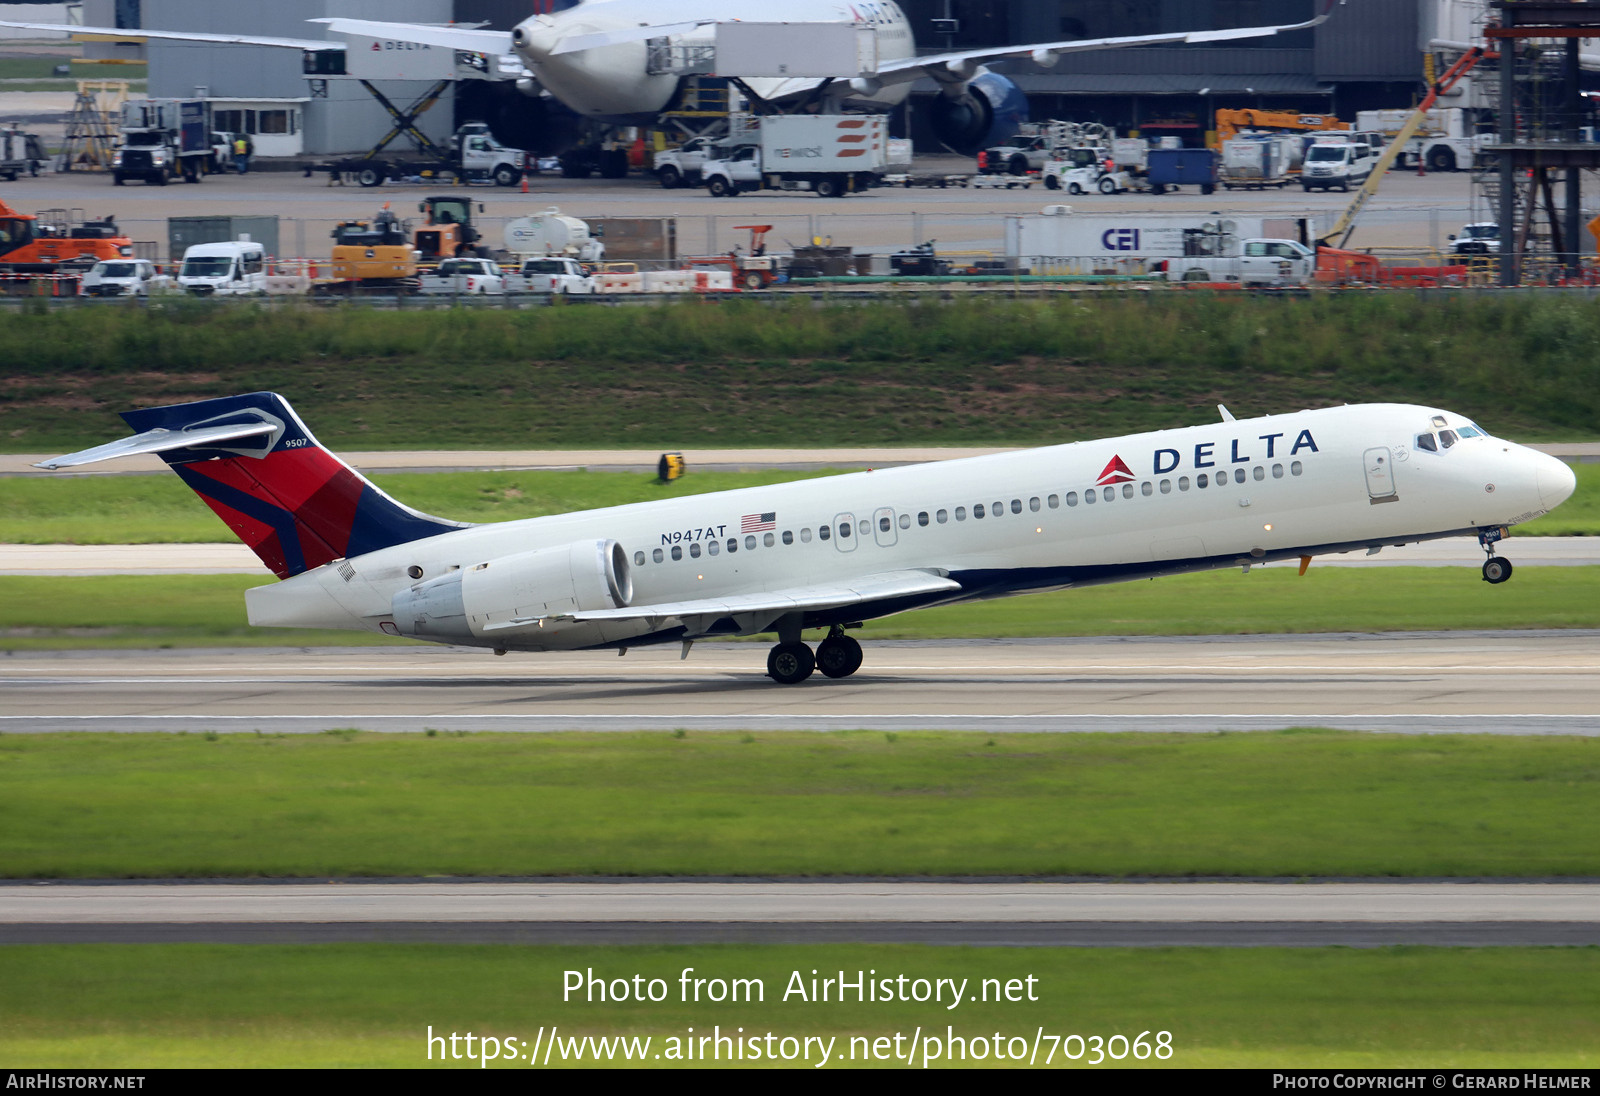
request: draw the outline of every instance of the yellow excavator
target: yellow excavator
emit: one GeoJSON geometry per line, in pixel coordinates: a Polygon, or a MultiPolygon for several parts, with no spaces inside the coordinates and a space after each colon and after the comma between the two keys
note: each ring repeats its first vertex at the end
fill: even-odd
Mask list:
{"type": "Polygon", "coordinates": [[[480,235],[472,223],[473,205],[470,199],[451,197],[426,197],[418,207],[425,216],[425,223],[414,231],[410,222],[399,218],[386,203],[372,219],[342,222],[333,231],[331,278],[317,283],[316,292],[320,295],[349,295],[360,292],[405,293],[417,291],[419,274],[444,259],[473,254],[480,235]]]}

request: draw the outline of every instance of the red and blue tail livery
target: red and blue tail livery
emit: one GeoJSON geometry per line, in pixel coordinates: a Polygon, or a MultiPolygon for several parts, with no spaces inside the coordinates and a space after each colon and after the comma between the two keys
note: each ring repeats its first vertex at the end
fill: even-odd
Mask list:
{"type": "Polygon", "coordinates": [[[261,392],[121,413],[126,423],[138,433],[132,438],[51,462],[60,467],[116,455],[156,452],[278,577],[287,579],[335,560],[466,528],[460,523],[425,515],[399,503],[319,444],[286,401],[274,393],[261,392]]]}

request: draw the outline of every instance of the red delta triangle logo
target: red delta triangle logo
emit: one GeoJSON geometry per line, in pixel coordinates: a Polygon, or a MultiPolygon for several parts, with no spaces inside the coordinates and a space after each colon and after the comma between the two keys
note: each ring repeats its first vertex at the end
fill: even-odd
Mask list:
{"type": "Polygon", "coordinates": [[[1131,481],[1136,478],[1128,466],[1120,456],[1114,456],[1111,461],[1107,464],[1097,480],[1097,485],[1100,486],[1131,481]]]}

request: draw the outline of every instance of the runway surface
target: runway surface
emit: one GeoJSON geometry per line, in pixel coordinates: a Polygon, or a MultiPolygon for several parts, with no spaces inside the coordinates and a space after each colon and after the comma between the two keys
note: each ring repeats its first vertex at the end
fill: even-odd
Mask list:
{"type": "Polygon", "coordinates": [[[977,945],[1140,945],[1311,946],[1338,944],[1441,943],[1463,945],[1600,944],[1600,883],[1266,883],[584,882],[558,882],[430,883],[0,885],[0,943],[193,941],[268,942],[359,940],[552,943],[839,942],[920,942],[977,945]]]}
{"type": "Polygon", "coordinates": [[[764,676],[764,644],[698,644],[683,662],[676,647],[635,649],[625,659],[603,653],[495,656],[463,649],[369,648],[25,652],[0,659],[0,732],[113,731],[313,732],[351,727],[390,732],[441,730],[541,732],[545,731],[929,729],[1050,732],[1251,730],[1306,725],[1401,733],[1600,734],[1600,644],[1594,631],[972,641],[870,642],[863,671],[840,682],[817,676],[800,686],[777,686],[764,676]]]}

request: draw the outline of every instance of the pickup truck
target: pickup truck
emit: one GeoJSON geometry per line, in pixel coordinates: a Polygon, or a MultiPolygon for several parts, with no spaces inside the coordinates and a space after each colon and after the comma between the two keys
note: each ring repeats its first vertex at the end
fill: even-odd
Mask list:
{"type": "Polygon", "coordinates": [[[173,288],[172,278],[158,272],[153,262],[142,259],[99,260],[83,277],[79,286],[79,295],[90,297],[146,297],[152,290],[159,291],[173,288]]]}
{"type": "Polygon", "coordinates": [[[509,293],[588,295],[596,292],[596,279],[587,273],[576,260],[562,257],[542,257],[525,259],[518,271],[505,276],[505,291],[509,293]]]}
{"type": "Polygon", "coordinates": [[[433,272],[420,275],[418,293],[426,295],[503,295],[506,290],[506,280],[501,268],[493,261],[477,258],[453,258],[442,261],[433,272]]]}
{"type": "Polygon", "coordinates": [[[1316,269],[1316,253],[1310,248],[1293,240],[1261,238],[1241,240],[1235,254],[1216,256],[1186,256],[1165,260],[1165,276],[1168,281],[1270,286],[1306,286],[1314,280],[1316,269]]]}

